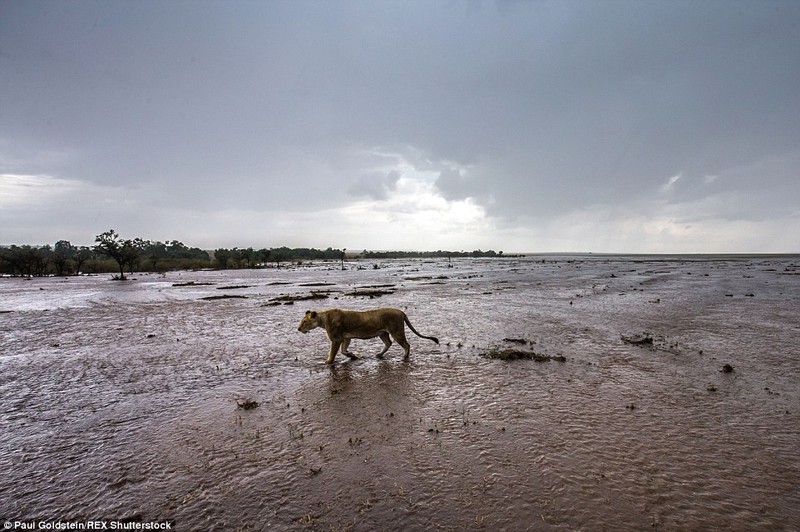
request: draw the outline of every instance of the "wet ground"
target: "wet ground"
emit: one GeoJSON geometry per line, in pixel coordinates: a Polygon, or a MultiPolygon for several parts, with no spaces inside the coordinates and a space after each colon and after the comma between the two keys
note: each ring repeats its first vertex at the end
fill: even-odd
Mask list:
{"type": "Polygon", "coordinates": [[[467,530],[796,529],[800,514],[800,257],[685,257],[539,256],[520,259],[352,262],[344,272],[338,264],[247,271],[140,274],[123,283],[105,276],[0,280],[0,519],[174,519],[179,530],[467,530]],[[380,339],[352,342],[351,349],[364,357],[353,362],[339,354],[333,367],[323,364],[329,343],[320,329],[303,336],[296,328],[306,309],[367,309],[381,306],[402,307],[420,333],[440,337],[440,346],[409,333],[412,350],[408,361],[397,344],[379,361],[380,339]],[[499,360],[481,355],[508,349],[535,352],[544,360],[499,360]]]}

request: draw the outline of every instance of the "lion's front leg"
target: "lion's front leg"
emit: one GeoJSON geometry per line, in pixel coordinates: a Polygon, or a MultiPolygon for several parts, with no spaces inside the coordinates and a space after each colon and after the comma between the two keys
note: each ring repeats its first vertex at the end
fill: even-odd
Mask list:
{"type": "Polygon", "coordinates": [[[326,364],[333,364],[336,354],[341,346],[342,342],[341,340],[332,340],[330,350],[326,360],[326,364]]]}

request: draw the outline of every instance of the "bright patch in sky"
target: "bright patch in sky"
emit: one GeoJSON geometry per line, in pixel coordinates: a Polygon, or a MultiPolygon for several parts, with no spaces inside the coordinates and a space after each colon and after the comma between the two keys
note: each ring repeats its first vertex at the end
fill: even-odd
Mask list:
{"type": "Polygon", "coordinates": [[[26,175],[0,174],[0,208],[6,208],[41,205],[48,205],[54,199],[82,188],[80,182],[43,175],[26,175]]]}

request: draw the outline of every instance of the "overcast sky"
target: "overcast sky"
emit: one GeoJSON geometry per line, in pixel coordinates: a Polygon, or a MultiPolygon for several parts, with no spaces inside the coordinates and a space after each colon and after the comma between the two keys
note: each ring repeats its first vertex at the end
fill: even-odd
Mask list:
{"type": "Polygon", "coordinates": [[[201,248],[302,246],[371,249],[636,252],[800,252],[800,1],[429,1],[64,1],[0,0],[0,244],[51,244],[60,239],[91,246],[96,235],[112,227],[125,238],[176,240],[201,248]]]}

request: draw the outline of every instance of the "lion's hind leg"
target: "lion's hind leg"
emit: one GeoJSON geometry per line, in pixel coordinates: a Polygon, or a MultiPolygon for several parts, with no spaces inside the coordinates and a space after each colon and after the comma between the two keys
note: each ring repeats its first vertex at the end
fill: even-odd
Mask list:
{"type": "Polygon", "coordinates": [[[341,350],[342,354],[346,355],[351,359],[355,360],[360,358],[359,356],[349,351],[349,346],[351,339],[345,338],[342,342],[341,350]]]}
{"type": "Polygon", "coordinates": [[[400,330],[394,337],[395,341],[404,349],[404,357],[408,359],[410,352],[410,345],[406,337],[404,328],[400,330]]]}
{"type": "Polygon", "coordinates": [[[383,358],[383,356],[388,350],[392,344],[392,342],[389,333],[383,331],[379,336],[384,343],[385,347],[380,353],[376,355],[378,359],[379,358],[383,358]]]}

